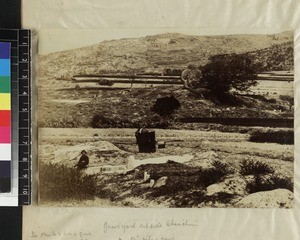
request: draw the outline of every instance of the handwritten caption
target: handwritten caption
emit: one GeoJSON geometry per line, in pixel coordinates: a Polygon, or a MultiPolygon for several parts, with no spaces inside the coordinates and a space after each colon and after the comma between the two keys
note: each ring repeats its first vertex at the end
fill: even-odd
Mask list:
{"type": "Polygon", "coordinates": [[[80,240],[90,240],[92,236],[92,233],[90,232],[84,232],[78,231],[80,232],[74,231],[47,231],[49,232],[43,231],[39,232],[35,231],[31,231],[31,233],[30,238],[35,239],[47,239],[52,240],[57,239],[61,239],[80,240]]]}
{"type": "MultiPolygon", "coordinates": [[[[103,239],[122,240],[179,240],[173,230],[177,229],[181,231],[185,229],[189,230],[189,229],[198,227],[198,223],[187,219],[168,219],[166,220],[142,221],[121,221],[117,222],[111,221],[104,221],[100,229],[97,225],[94,228],[95,230],[86,232],[82,231],[65,231],[67,230],[59,231],[54,230],[48,231],[43,231],[42,229],[31,231],[30,239],[55,240],[97,240],[103,239]]],[[[89,226],[90,230],[92,228],[94,227],[89,226]]]]}
{"type": "Polygon", "coordinates": [[[193,228],[198,227],[197,222],[192,222],[187,219],[176,220],[178,219],[168,219],[164,221],[159,220],[151,221],[144,221],[140,222],[138,221],[134,221],[130,223],[117,223],[117,224],[107,221],[104,222],[103,227],[103,233],[106,235],[119,233],[120,237],[116,240],[177,240],[176,236],[172,235],[173,233],[172,229],[177,228],[193,228]]]}

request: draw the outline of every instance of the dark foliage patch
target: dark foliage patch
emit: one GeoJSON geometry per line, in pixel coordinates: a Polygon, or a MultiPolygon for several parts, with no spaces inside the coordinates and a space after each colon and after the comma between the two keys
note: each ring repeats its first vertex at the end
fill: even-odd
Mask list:
{"type": "Polygon", "coordinates": [[[267,164],[259,161],[249,160],[244,160],[240,165],[240,173],[243,175],[254,175],[265,174],[274,173],[274,169],[267,164]]]}
{"type": "Polygon", "coordinates": [[[261,176],[260,175],[256,175],[254,181],[247,184],[247,190],[249,193],[253,193],[261,191],[268,191],[276,189],[287,189],[293,192],[293,183],[290,179],[281,177],[273,176],[272,175],[269,179],[265,179],[261,176]]]}
{"type": "Polygon", "coordinates": [[[250,137],[250,141],[255,142],[267,142],[271,143],[288,144],[294,144],[294,131],[292,130],[270,130],[266,131],[254,131],[252,132],[250,137]]]}
{"type": "Polygon", "coordinates": [[[171,114],[177,109],[180,107],[180,102],[173,96],[168,97],[158,98],[155,103],[151,109],[154,112],[160,115],[161,116],[166,116],[171,114]]]}

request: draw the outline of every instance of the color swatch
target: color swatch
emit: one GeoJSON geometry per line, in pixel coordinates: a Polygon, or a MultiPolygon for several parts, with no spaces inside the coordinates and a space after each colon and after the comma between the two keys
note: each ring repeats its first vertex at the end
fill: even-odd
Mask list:
{"type": "Polygon", "coordinates": [[[11,58],[10,60],[11,52],[11,43],[4,42],[0,42],[0,193],[6,192],[10,192],[11,188],[11,157],[12,153],[11,146],[11,84],[11,58]]]}

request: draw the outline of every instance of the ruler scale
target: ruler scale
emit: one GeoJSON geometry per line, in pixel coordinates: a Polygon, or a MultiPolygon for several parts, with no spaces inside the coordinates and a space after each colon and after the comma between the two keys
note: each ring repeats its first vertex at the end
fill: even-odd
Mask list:
{"type": "Polygon", "coordinates": [[[31,115],[30,100],[31,96],[30,83],[30,67],[30,30],[20,30],[18,36],[18,45],[19,49],[18,60],[18,72],[19,80],[18,78],[19,86],[18,92],[19,102],[19,205],[29,205],[31,202],[31,161],[31,115]]]}
{"type": "Polygon", "coordinates": [[[31,202],[31,120],[31,104],[30,77],[31,61],[30,57],[31,49],[30,30],[14,30],[0,29],[0,42],[11,42],[11,94],[12,116],[12,159],[13,175],[18,178],[17,183],[12,186],[19,187],[16,194],[18,198],[18,205],[29,205],[31,202]]]}
{"type": "Polygon", "coordinates": [[[11,145],[12,141],[11,130],[12,129],[11,122],[11,93],[11,44],[7,42],[0,42],[0,154],[0,193],[7,193],[11,192],[11,179],[12,175],[11,172],[12,154],[11,145]]]}

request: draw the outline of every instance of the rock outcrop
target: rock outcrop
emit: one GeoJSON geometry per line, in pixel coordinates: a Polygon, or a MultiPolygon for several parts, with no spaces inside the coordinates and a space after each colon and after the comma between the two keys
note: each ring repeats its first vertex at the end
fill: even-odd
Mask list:
{"type": "Polygon", "coordinates": [[[257,192],[249,195],[243,198],[243,199],[236,203],[236,207],[247,208],[292,208],[294,204],[293,199],[293,192],[290,191],[286,189],[274,189],[276,190],[269,191],[257,192]]]}
{"type": "Polygon", "coordinates": [[[247,185],[246,181],[242,178],[238,176],[233,176],[229,178],[227,178],[223,181],[215,184],[213,184],[207,187],[206,191],[207,191],[206,195],[211,196],[217,193],[223,192],[230,194],[244,196],[246,193],[246,185],[247,185]]]}

